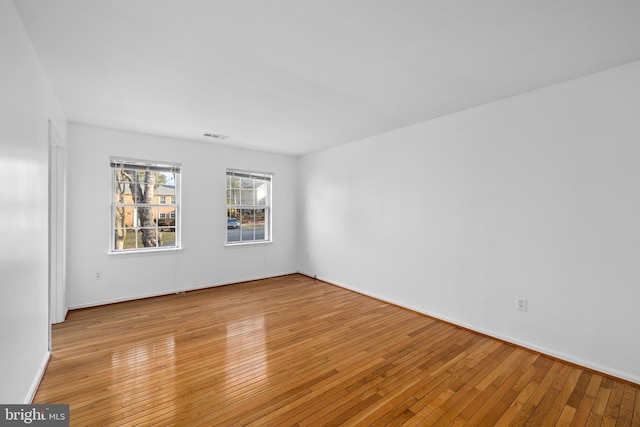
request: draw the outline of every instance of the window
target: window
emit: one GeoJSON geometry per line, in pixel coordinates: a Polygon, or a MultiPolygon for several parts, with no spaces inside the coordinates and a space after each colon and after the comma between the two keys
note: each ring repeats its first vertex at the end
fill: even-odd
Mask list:
{"type": "Polygon", "coordinates": [[[110,253],[137,251],[171,249],[180,248],[179,202],[180,169],[180,164],[148,162],[137,160],[112,158],[110,162],[112,177],[112,208],[110,253]]]}
{"type": "Polygon", "coordinates": [[[272,174],[268,173],[241,171],[228,169],[226,175],[227,200],[226,204],[227,212],[227,244],[266,242],[271,241],[271,192],[272,174]]]}

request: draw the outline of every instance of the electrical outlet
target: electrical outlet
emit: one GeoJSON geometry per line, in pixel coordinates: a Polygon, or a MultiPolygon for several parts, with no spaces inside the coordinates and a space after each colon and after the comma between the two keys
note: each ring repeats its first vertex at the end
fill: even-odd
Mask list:
{"type": "Polygon", "coordinates": [[[101,280],[102,280],[102,272],[99,271],[95,273],[94,280],[98,281],[101,280]]]}
{"type": "Polygon", "coordinates": [[[515,306],[516,310],[522,311],[525,312],[527,311],[527,300],[526,298],[516,297],[516,301],[515,306]]]}

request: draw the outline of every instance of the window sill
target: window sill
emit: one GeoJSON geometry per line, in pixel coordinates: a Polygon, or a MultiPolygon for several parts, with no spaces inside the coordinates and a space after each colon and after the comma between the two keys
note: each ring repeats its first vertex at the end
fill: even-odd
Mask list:
{"type": "Polygon", "coordinates": [[[272,239],[268,241],[255,241],[245,242],[229,243],[225,243],[225,247],[229,248],[234,247],[242,247],[260,245],[268,245],[273,244],[273,243],[272,239]]]}
{"type": "Polygon", "coordinates": [[[138,250],[133,251],[111,252],[107,253],[108,257],[120,257],[137,256],[141,256],[154,255],[152,256],[161,255],[170,255],[183,252],[182,246],[177,248],[160,249],[138,250]]]}

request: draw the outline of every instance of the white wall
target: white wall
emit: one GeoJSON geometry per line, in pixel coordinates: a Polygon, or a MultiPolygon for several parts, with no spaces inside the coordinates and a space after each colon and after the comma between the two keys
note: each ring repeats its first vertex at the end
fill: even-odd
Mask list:
{"type": "Polygon", "coordinates": [[[74,308],[247,280],[296,272],[297,242],[297,158],[293,157],[224,147],[216,145],[164,138],[70,123],[68,135],[68,200],[67,283],[70,308],[74,308]],[[109,162],[111,156],[182,163],[182,252],[159,253],[140,255],[121,254],[108,256],[109,240],[111,180],[109,162]],[[238,247],[225,247],[226,219],[226,168],[233,168],[273,172],[273,243],[238,247]],[[94,280],[96,272],[102,272],[103,280],[94,280]]]}
{"type": "Polygon", "coordinates": [[[19,18],[12,2],[8,0],[0,0],[0,94],[0,198],[0,234],[2,241],[0,248],[0,403],[24,403],[31,400],[48,354],[48,120],[52,119],[62,133],[66,133],[66,121],[19,18]]]}
{"type": "Polygon", "coordinates": [[[637,315],[640,298],[640,62],[608,71],[303,157],[299,165],[300,177],[300,271],[366,293],[593,368],[640,383],[640,322],[637,315]],[[515,311],[515,296],[528,298],[528,312],[515,311]]]}

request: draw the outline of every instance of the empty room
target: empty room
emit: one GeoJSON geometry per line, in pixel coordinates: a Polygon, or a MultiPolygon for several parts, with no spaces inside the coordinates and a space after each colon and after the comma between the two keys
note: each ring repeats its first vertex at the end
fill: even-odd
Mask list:
{"type": "Polygon", "coordinates": [[[42,413],[74,426],[505,425],[640,425],[640,2],[630,1],[383,0],[305,1],[134,0],[0,0],[0,206],[2,211],[0,257],[0,425],[38,424],[42,413]]]}

